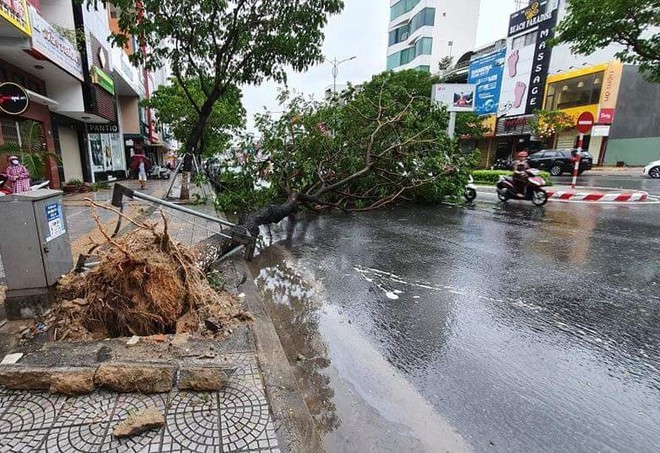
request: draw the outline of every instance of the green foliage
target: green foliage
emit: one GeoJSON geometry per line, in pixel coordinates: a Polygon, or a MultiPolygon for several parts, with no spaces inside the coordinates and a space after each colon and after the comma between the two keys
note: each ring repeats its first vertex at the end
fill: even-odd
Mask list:
{"type": "Polygon", "coordinates": [[[66,181],[65,185],[68,186],[79,186],[85,183],[81,180],[76,178],[73,178],[66,181]]]}
{"type": "MultiPolygon", "coordinates": [[[[245,125],[245,111],[241,103],[242,93],[235,87],[231,87],[226,92],[213,106],[199,143],[198,154],[204,156],[210,156],[226,149],[233,134],[245,125]]],[[[160,86],[152,95],[151,99],[143,101],[143,106],[156,109],[158,113],[158,122],[169,125],[175,140],[185,144],[190,138],[191,133],[200,118],[200,114],[189,101],[182,85],[176,78],[171,78],[168,85],[160,86]]],[[[199,79],[185,81],[189,95],[200,105],[204,102],[205,96],[199,79]]]]}
{"type": "Polygon", "coordinates": [[[463,112],[457,114],[456,121],[456,127],[455,132],[457,136],[467,137],[474,140],[480,140],[488,130],[484,125],[482,119],[476,114],[472,112],[463,112]]]}
{"type": "Polygon", "coordinates": [[[575,125],[576,120],[570,115],[562,111],[556,110],[551,111],[545,110],[537,110],[530,121],[530,128],[535,134],[545,142],[556,134],[566,130],[572,129],[575,125]]]}
{"type": "Polygon", "coordinates": [[[624,47],[616,55],[622,62],[639,65],[649,81],[660,82],[660,0],[570,0],[568,4],[569,13],[557,28],[558,36],[554,42],[570,43],[572,51],[587,55],[612,44],[619,44],[624,47]]]}
{"type": "Polygon", "coordinates": [[[447,137],[448,114],[446,109],[431,102],[431,86],[438,80],[427,73],[412,70],[397,72],[386,72],[375,76],[360,87],[351,87],[329,103],[321,103],[285,92],[281,96],[283,115],[275,117],[270,112],[258,116],[256,123],[261,135],[262,152],[274,165],[265,167],[263,159],[249,158],[239,165],[234,161],[234,172],[224,172],[221,180],[227,190],[218,197],[219,208],[232,212],[285,200],[290,194],[299,194],[299,200],[311,208],[337,208],[354,211],[375,209],[401,199],[417,202],[437,202],[460,193],[467,179],[468,169],[474,165],[474,155],[461,155],[456,142],[447,137]],[[270,187],[259,190],[255,189],[266,184],[270,187]]]}
{"type": "MultiPolygon", "coordinates": [[[[504,170],[476,170],[472,172],[472,175],[476,184],[489,185],[496,185],[499,180],[500,176],[512,176],[512,171],[504,170]]],[[[548,172],[542,171],[541,170],[540,175],[546,182],[547,186],[552,186],[553,182],[551,176],[548,172]]]]}
{"type": "Polygon", "coordinates": [[[7,157],[11,155],[16,155],[29,172],[31,180],[43,180],[46,176],[46,171],[51,159],[60,164],[62,160],[56,155],[47,151],[44,141],[42,127],[40,123],[36,121],[29,120],[18,123],[21,145],[14,142],[6,142],[0,146],[0,155],[7,157]]]}
{"type": "Polygon", "coordinates": [[[266,80],[285,81],[288,67],[301,72],[314,63],[323,61],[321,47],[324,36],[322,30],[331,14],[339,13],[343,7],[343,0],[282,0],[274,1],[252,0],[141,0],[85,0],[88,6],[94,6],[100,1],[104,4],[112,3],[118,12],[118,26],[122,32],[113,34],[110,40],[116,47],[123,47],[133,36],[150,48],[147,53],[135,52],[130,57],[134,64],[143,64],[149,71],[159,68],[168,62],[190,105],[199,115],[185,144],[185,151],[192,154],[201,150],[198,144],[203,138],[205,126],[213,111],[214,104],[234,88],[247,84],[259,84],[266,80]],[[200,101],[193,92],[197,83],[204,96],[200,101]]]}
{"type": "MultiPolygon", "coordinates": [[[[93,191],[106,190],[110,189],[110,185],[106,182],[101,181],[103,182],[97,182],[92,184],[91,189],[93,191]]],[[[83,185],[82,181],[77,180],[77,185],[83,185]]],[[[70,181],[67,183],[69,184],[72,182],[70,181]]]]}

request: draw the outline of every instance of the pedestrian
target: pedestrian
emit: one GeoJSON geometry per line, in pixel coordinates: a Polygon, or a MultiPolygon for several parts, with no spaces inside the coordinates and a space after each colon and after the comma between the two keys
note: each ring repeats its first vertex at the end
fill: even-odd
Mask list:
{"type": "Polygon", "coordinates": [[[25,166],[21,165],[17,156],[10,156],[9,159],[10,164],[6,171],[8,179],[12,183],[13,193],[18,193],[25,192],[30,190],[30,176],[29,172],[25,166]]]}
{"type": "Polygon", "coordinates": [[[140,161],[138,165],[138,179],[140,183],[140,189],[144,190],[146,188],[147,174],[146,164],[145,159],[140,159],[140,161]]]}

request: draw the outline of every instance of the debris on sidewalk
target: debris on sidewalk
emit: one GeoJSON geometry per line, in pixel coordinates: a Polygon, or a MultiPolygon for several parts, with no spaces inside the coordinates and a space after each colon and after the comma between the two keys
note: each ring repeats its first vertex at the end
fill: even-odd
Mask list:
{"type": "Polygon", "coordinates": [[[140,337],[134,335],[126,342],[126,346],[129,347],[134,346],[138,344],[140,340],[140,337]]]}
{"type": "Polygon", "coordinates": [[[4,357],[0,364],[5,365],[11,364],[15,364],[22,358],[24,354],[22,353],[12,353],[14,354],[9,354],[4,357]]]}
{"type": "Polygon", "coordinates": [[[171,240],[167,230],[167,220],[163,217],[164,226],[160,228],[153,222],[138,224],[137,230],[118,238],[106,237],[106,242],[96,253],[99,264],[84,274],[69,274],[61,278],[58,287],[58,300],[46,322],[46,326],[57,329],[57,340],[82,340],[112,337],[153,336],[155,341],[164,334],[183,333],[204,333],[216,336],[227,336],[239,325],[252,319],[251,315],[244,312],[238,299],[227,291],[217,291],[212,288],[202,270],[197,266],[194,256],[188,248],[171,240]],[[211,327],[201,319],[214,321],[211,327]]]}
{"type": "Polygon", "coordinates": [[[165,423],[165,419],[162,413],[155,407],[150,407],[131,415],[125,420],[116,425],[113,430],[114,436],[119,438],[136,436],[150,430],[161,428],[165,423]]]}

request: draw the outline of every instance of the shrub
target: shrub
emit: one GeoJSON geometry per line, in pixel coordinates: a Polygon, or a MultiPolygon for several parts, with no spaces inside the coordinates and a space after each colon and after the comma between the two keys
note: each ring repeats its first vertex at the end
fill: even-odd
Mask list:
{"type": "MultiPolygon", "coordinates": [[[[472,174],[476,184],[491,185],[496,185],[501,175],[508,176],[512,175],[512,171],[506,170],[474,170],[472,174]]],[[[548,172],[542,171],[539,175],[544,178],[548,186],[552,186],[553,184],[551,176],[548,172]]]]}

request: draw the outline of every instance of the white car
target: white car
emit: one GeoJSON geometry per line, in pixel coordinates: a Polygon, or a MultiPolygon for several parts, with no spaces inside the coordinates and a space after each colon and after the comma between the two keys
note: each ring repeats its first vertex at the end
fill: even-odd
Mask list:
{"type": "Polygon", "coordinates": [[[660,179],[660,160],[658,160],[650,163],[645,167],[643,171],[643,175],[645,175],[655,179],[660,179]]]}

